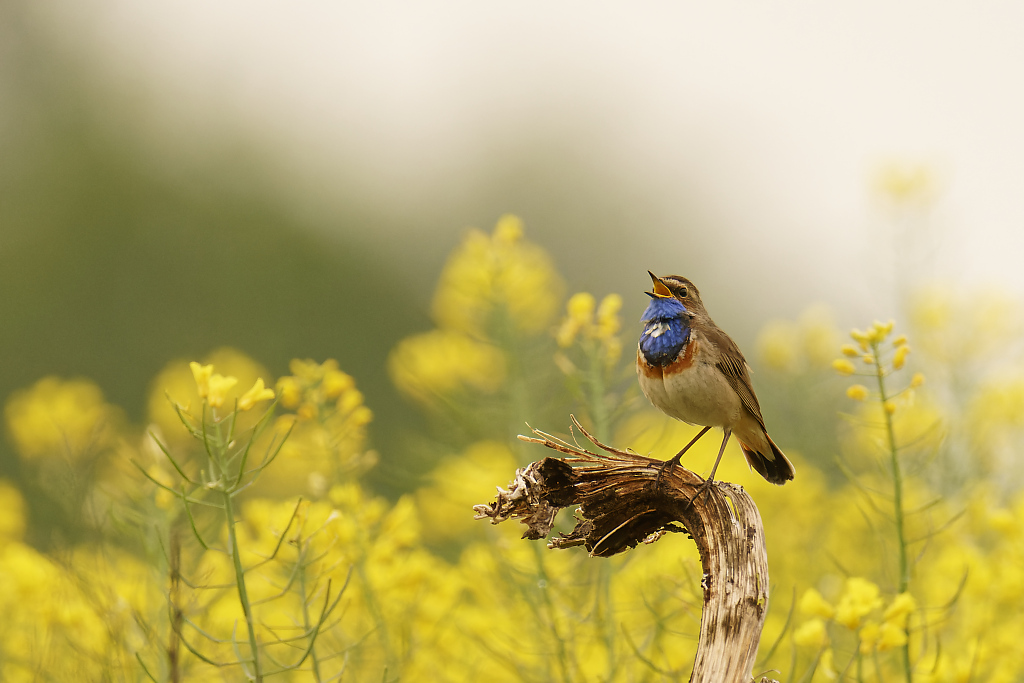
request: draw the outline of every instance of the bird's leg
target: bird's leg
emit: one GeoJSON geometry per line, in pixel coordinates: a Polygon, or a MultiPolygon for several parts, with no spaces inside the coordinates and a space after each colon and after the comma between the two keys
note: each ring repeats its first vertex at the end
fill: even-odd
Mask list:
{"type": "Polygon", "coordinates": [[[662,476],[666,470],[673,466],[679,465],[682,455],[686,453],[688,449],[694,445],[705,433],[712,428],[709,426],[705,426],[689,443],[672,458],[664,463],[659,470],[655,483],[656,488],[660,485],[660,481],[662,476]]]}
{"type": "Polygon", "coordinates": [[[730,428],[724,428],[724,438],[718,455],[709,477],[700,485],[688,504],[687,507],[691,505],[712,486],[714,485],[714,477],[732,432],[730,428]]]}

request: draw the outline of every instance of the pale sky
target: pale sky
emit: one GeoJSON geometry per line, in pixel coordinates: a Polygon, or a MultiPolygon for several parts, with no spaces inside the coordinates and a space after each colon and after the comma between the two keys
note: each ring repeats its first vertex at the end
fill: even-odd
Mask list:
{"type": "MultiPolygon", "coordinates": [[[[790,311],[818,299],[873,317],[891,312],[891,225],[869,190],[872,173],[888,160],[929,165],[940,187],[926,234],[908,245],[916,274],[954,283],[992,284],[1024,292],[1024,4],[1007,2],[642,2],[387,2],[192,0],[141,3],[130,0],[40,4],[37,16],[59,42],[94,65],[112,93],[137,92],[131,125],[158,133],[151,142],[170,162],[191,163],[227,132],[253,140],[277,169],[282,193],[299,211],[329,210],[340,189],[379,201],[398,219],[406,245],[429,240],[441,221],[455,234],[467,225],[498,219],[436,208],[462,206],[478,187],[478,178],[519,138],[563,140],[620,191],[621,232],[602,235],[595,267],[636,272],[641,287],[645,270],[701,274],[722,290],[729,270],[763,285],[750,293],[751,306],[766,307],[779,297],[790,311]],[[697,215],[713,252],[694,253],[686,237],[697,215]]],[[[414,261],[417,251],[410,247],[395,257],[414,261]]]]}

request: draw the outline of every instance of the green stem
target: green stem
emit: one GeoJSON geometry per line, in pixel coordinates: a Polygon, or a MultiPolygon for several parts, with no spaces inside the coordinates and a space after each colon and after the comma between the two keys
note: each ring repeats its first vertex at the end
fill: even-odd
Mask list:
{"type": "MultiPolygon", "coordinates": [[[[898,593],[908,592],[910,578],[904,520],[902,478],[892,417],[886,407],[888,400],[884,379],[885,374],[880,358],[878,342],[873,342],[872,347],[875,358],[876,374],[885,422],[893,476],[894,494],[894,516],[897,534],[899,566],[898,593]]],[[[911,683],[912,677],[908,643],[901,648],[903,665],[906,681],[911,683]]]]}
{"type": "MultiPolygon", "coordinates": [[[[309,612],[309,602],[311,598],[307,592],[307,566],[305,562],[307,545],[304,540],[299,547],[301,548],[298,559],[299,565],[300,595],[302,600],[304,627],[307,633],[311,628],[309,612]]],[[[317,683],[321,682],[320,666],[314,643],[310,650],[312,666],[312,672],[317,683]]]]}
{"type": "Polygon", "coordinates": [[[245,573],[241,563],[240,554],[235,527],[232,493],[223,492],[225,512],[228,530],[228,549],[233,561],[237,586],[240,601],[246,621],[253,666],[254,680],[258,683],[262,683],[263,677],[261,670],[254,620],[245,582],[245,573]]]}

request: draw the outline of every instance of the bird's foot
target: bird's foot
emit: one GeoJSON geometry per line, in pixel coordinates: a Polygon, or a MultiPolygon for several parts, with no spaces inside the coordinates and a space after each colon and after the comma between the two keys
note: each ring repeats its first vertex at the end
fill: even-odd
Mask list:
{"type": "Polygon", "coordinates": [[[660,489],[662,478],[665,473],[681,463],[678,454],[677,456],[664,462],[660,467],[654,483],[655,492],[660,489]]]}
{"type": "Polygon", "coordinates": [[[691,497],[684,510],[692,506],[700,497],[708,492],[716,483],[711,477],[702,483],[696,490],[693,496],[691,497]]]}

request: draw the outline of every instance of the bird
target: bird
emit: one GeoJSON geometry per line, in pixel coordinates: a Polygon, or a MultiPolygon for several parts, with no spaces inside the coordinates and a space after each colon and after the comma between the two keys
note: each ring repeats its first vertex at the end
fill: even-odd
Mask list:
{"type": "Polygon", "coordinates": [[[724,436],[717,458],[705,485],[711,485],[729,439],[735,435],[749,466],[770,483],[782,485],[794,478],[794,466],[769,436],[751,383],[749,366],[736,343],[712,321],[703,304],[697,287],[685,277],[674,275],[659,277],[648,271],[653,283],[652,291],[646,293],[652,300],[639,321],[644,326],[638,342],[636,369],[641,390],[652,404],[666,414],[683,422],[704,427],[688,444],[663,466],[659,476],[670,466],[679,465],[682,455],[713,427],[723,428],[724,436]]]}

